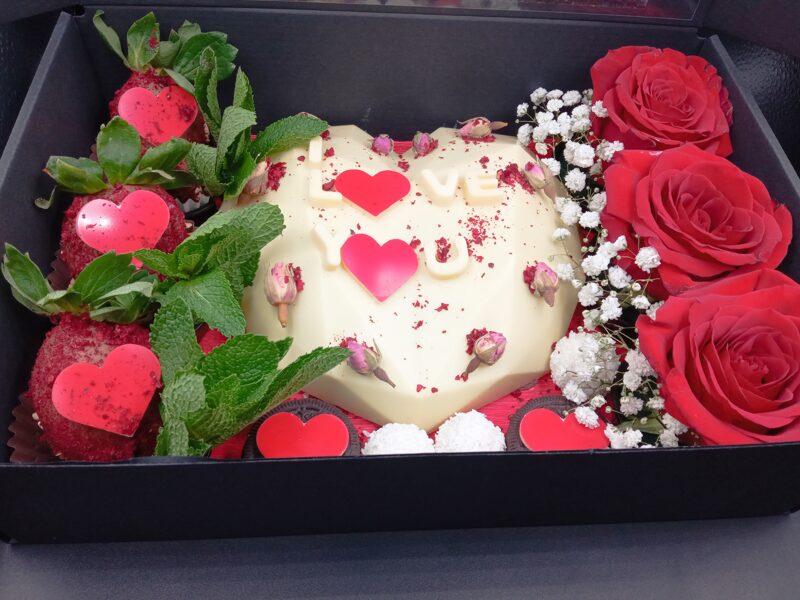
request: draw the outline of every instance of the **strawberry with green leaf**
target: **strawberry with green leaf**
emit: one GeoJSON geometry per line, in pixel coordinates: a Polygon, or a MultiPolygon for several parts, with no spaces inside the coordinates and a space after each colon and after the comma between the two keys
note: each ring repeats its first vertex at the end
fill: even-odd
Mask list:
{"type": "Polygon", "coordinates": [[[195,185],[195,179],[191,174],[177,168],[192,146],[184,139],[175,138],[161,145],[149,148],[142,153],[142,144],[138,131],[119,117],[115,117],[101,129],[96,140],[97,159],[51,156],[44,170],[57,182],[54,191],[61,190],[74,194],[75,198],[65,213],[62,225],[59,259],[68,267],[70,275],[74,277],[92,260],[100,255],[100,251],[87,245],[79,236],[76,226],[76,218],[85,205],[96,199],[104,199],[119,205],[132,192],[142,189],[150,190],[163,199],[169,210],[169,223],[155,247],[168,253],[188,236],[184,215],[178,202],[167,190],[195,185]]]}

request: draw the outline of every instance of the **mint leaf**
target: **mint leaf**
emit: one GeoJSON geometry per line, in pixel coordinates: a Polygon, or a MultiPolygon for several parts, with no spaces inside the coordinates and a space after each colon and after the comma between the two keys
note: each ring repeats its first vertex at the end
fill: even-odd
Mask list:
{"type": "Polygon", "coordinates": [[[160,362],[162,371],[162,380],[167,383],[171,382],[179,372],[190,369],[204,356],[197,340],[192,313],[188,306],[182,299],[178,298],[161,307],[157,313],[150,329],[150,343],[160,362]]]}
{"type": "Polygon", "coordinates": [[[246,388],[257,384],[264,378],[265,374],[275,371],[282,356],[282,347],[262,336],[251,334],[243,334],[232,338],[225,343],[215,348],[208,354],[202,357],[197,366],[197,370],[204,375],[207,389],[233,375],[242,387],[246,388]]]}
{"type": "Polygon", "coordinates": [[[184,419],[193,413],[206,407],[204,380],[203,375],[194,371],[181,373],[166,384],[161,396],[162,402],[160,408],[161,415],[165,420],[178,419],[184,419]]]}
{"type": "Polygon", "coordinates": [[[193,143],[190,151],[186,158],[187,164],[190,171],[203,185],[211,196],[219,196],[225,191],[225,185],[219,180],[215,165],[217,153],[215,149],[209,146],[202,144],[193,143]]]}
{"type": "Polygon", "coordinates": [[[166,68],[164,70],[176,84],[182,88],[190,94],[194,94],[195,89],[193,84],[188,79],[178,72],[172,69],[166,68]]]}
{"type": "Polygon", "coordinates": [[[153,13],[150,12],[132,24],[127,33],[127,48],[128,62],[131,69],[137,71],[142,71],[155,57],[158,51],[160,37],[159,26],[153,13]]]}
{"type": "Polygon", "coordinates": [[[178,32],[172,31],[170,34],[170,40],[173,40],[173,34],[175,41],[179,41],[181,44],[193,37],[201,33],[201,28],[199,24],[184,20],[184,21],[177,31],[178,32]]]}
{"type": "Polygon", "coordinates": [[[157,185],[169,190],[193,186],[198,183],[194,175],[187,171],[175,170],[166,171],[147,168],[133,173],[126,179],[125,184],[132,185],[153,186],[157,185]]]}
{"type": "Polygon", "coordinates": [[[148,148],[138,163],[137,170],[152,169],[167,171],[174,169],[187,155],[191,148],[191,143],[184,139],[180,138],[172,138],[171,140],[154,147],[148,148]]]}
{"type": "Polygon", "coordinates": [[[247,152],[243,151],[239,158],[236,170],[233,172],[231,181],[228,185],[223,196],[223,201],[234,201],[239,197],[254,171],[257,165],[254,159],[247,152]]]}
{"type": "Polygon", "coordinates": [[[237,72],[234,91],[233,106],[241,108],[250,111],[255,112],[255,108],[254,97],[252,87],[248,78],[242,69],[240,68],[237,72]]]}
{"type": "Polygon", "coordinates": [[[125,66],[130,68],[130,65],[122,50],[120,38],[117,33],[104,22],[102,18],[104,12],[101,10],[97,10],[94,15],[92,20],[95,27],[105,43],[122,61],[125,66]]]}
{"type": "Polygon", "coordinates": [[[187,281],[180,281],[174,284],[165,295],[165,303],[171,302],[179,298],[186,302],[197,320],[207,323],[211,327],[217,329],[224,335],[230,337],[244,333],[246,323],[242,310],[231,289],[229,282],[221,271],[214,270],[203,275],[187,281]]]}
{"type": "Polygon", "coordinates": [[[236,163],[237,157],[230,152],[232,148],[235,148],[239,136],[243,134],[249,138],[249,134],[250,128],[256,124],[256,116],[255,112],[233,106],[229,106],[224,111],[220,128],[217,150],[216,163],[215,167],[218,173],[229,165],[236,163]]]}
{"type": "Polygon", "coordinates": [[[134,252],[134,257],[141,261],[145,267],[169,277],[179,278],[183,276],[178,269],[177,260],[175,256],[156,249],[142,249],[134,252]]]}
{"type": "Polygon", "coordinates": [[[107,184],[103,180],[103,171],[99,164],[87,158],[75,158],[63,156],[51,156],[44,171],[53,178],[60,187],[75,194],[90,194],[98,192],[107,188],[107,184]]]}
{"type": "Polygon", "coordinates": [[[84,304],[91,305],[98,301],[110,292],[128,283],[137,270],[131,263],[131,254],[117,254],[112,251],[102,255],[88,264],[75,280],[70,289],[80,296],[84,304]]]}
{"type": "Polygon", "coordinates": [[[257,162],[268,156],[271,156],[303,144],[324,132],[328,127],[328,123],[316,117],[301,114],[284,118],[271,124],[258,134],[251,146],[250,152],[257,162]]]}
{"type": "Polygon", "coordinates": [[[128,176],[133,172],[140,160],[141,139],[136,129],[117,115],[107,124],[101,127],[96,139],[98,160],[110,183],[114,184],[124,182],[128,176]]]}
{"type": "Polygon", "coordinates": [[[170,420],[164,419],[164,425],[159,431],[154,454],[157,456],[190,456],[189,437],[187,428],[184,422],[179,420],[170,420]]]}
{"type": "Polygon", "coordinates": [[[218,78],[217,61],[212,49],[205,49],[201,55],[198,69],[195,79],[195,90],[194,94],[200,109],[209,128],[209,132],[214,140],[218,139],[222,116],[219,105],[217,88],[218,78]]]}
{"type": "Polygon", "coordinates": [[[210,49],[216,57],[219,80],[224,80],[233,73],[233,62],[238,52],[235,47],[227,43],[227,35],[220,32],[207,32],[194,35],[184,41],[174,61],[173,68],[191,81],[195,79],[200,63],[200,56],[206,49],[210,49]]]}
{"type": "Polygon", "coordinates": [[[5,253],[1,269],[3,276],[11,287],[12,294],[15,299],[28,309],[37,314],[48,315],[52,313],[39,304],[39,300],[50,293],[52,289],[40,270],[30,258],[28,254],[23,254],[11,244],[5,242],[5,253]]]}
{"type": "Polygon", "coordinates": [[[166,41],[160,41],[157,53],[153,60],[151,61],[151,65],[156,68],[162,68],[166,70],[172,65],[177,54],[180,48],[180,42],[170,40],[166,41]]]}

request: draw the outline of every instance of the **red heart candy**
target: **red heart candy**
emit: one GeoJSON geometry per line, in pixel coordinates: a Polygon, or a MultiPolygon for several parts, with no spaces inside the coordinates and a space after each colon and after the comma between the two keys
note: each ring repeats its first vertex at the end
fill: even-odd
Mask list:
{"type": "Polygon", "coordinates": [[[403,174],[392,171],[382,171],[373,176],[363,171],[356,169],[350,169],[339,174],[335,181],[335,188],[344,197],[374,216],[378,215],[407,195],[410,190],[410,182],[403,174]]]}
{"type": "Polygon", "coordinates": [[[602,449],[608,447],[609,441],[605,436],[603,427],[599,426],[593,429],[588,428],[580,424],[572,412],[564,419],[550,409],[540,408],[531,411],[524,415],[519,426],[520,438],[527,448],[534,451],[582,450],[587,449],[602,449]]]}
{"type": "Polygon", "coordinates": [[[318,457],[323,456],[342,456],[348,447],[350,442],[350,434],[344,422],[333,414],[320,414],[304,423],[297,415],[287,412],[279,412],[263,421],[256,434],[256,445],[264,458],[318,457]]]}
{"type": "Polygon", "coordinates": [[[99,367],[89,363],[75,363],[61,371],[55,380],[52,390],[52,401],[55,408],[63,417],[80,424],[129,437],[134,435],[160,382],[161,371],[158,359],[150,349],[136,344],[125,344],[116,348],[107,356],[103,365],[99,367]]]}
{"type": "Polygon", "coordinates": [[[163,198],[153,192],[146,190],[138,190],[131,193],[118,205],[113,202],[103,199],[92,200],[83,207],[77,216],[76,225],[77,234],[84,243],[101,252],[114,251],[121,253],[131,252],[144,248],[153,248],[158,242],[169,224],[170,216],[169,208],[163,198]]]}
{"type": "Polygon", "coordinates": [[[182,137],[194,122],[198,113],[198,106],[193,96],[178,86],[173,85],[165,88],[156,95],[148,89],[141,87],[135,87],[128,90],[120,97],[118,108],[119,116],[132,125],[142,137],[148,140],[151,144],[156,145],[169,141],[173,137],[182,137]]]}
{"type": "Polygon", "coordinates": [[[400,288],[416,271],[418,267],[417,253],[404,241],[397,239],[388,240],[382,247],[371,236],[364,234],[357,234],[348,238],[341,248],[341,257],[344,265],[367,289],[375,298],[382,302],[400,288]]]}

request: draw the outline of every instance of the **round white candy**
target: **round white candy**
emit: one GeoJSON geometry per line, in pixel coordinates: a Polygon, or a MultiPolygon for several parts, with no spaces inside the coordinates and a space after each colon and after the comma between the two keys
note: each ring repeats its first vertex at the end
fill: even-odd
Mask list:
{"type": "Polygon", "coordinates": [[[435,452],[483,452],[502,451],[506,450],[505,438],[500,428],[494,425],[483,413],[473,410],[466,413],[457,413],[440,426],[435,439],[435,452]]]}
{"type": "Polygon", "coordinates": [[[389,423],[370,434],[362,450],[362,455],[401,454],[432,453],[434,449],[433,443],[425,431],[413,424],[389,423]]]}

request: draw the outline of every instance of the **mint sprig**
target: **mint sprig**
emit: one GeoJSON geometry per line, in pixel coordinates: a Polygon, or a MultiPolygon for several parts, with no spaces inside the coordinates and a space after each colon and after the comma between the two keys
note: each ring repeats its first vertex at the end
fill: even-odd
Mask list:
{"type": "Polygon", "coordinates": [[[339,347],[319,348],[299,358],[282,369],[278,369],[279,362],[284,358],[291,344],[291,338],[273,342],[261,336],[246,334],[233,337],[204,356],[198,356],[197,342],[190,333],[193,329],[192,311],[181,299],[159,310],[151,330],[151,345],[161,361],[165,386],[160,409],[164,425],[160,431],[156,448],[156,455],[189,456],[203,456],[214,446],[233,436],[273,406],[296,392],[349,357],[349,350],[339,347]],[[162,318],[161,311],[169,311],[162,318]]]}
{"type": "Polygon", "coordinates": [[[200,55],[194,94],[212,136],[216,143],[216,148],[202,144],[194,144],[187,157],[188,168],[198,179],[212,196],[222,196],[225,201],[236,200],[241,193],[259,162],[268,157],[302,144],[324,132],[329,127],[326,122],[310,115],[302,114],[288,117],[270,125],[253,138],[252,129],[257,121],[252,87],[248,78],[240,68],[237,73],[232,105],[221,111],[217,91],[219,65],[213,52],[207,49],[200,55]]]}

